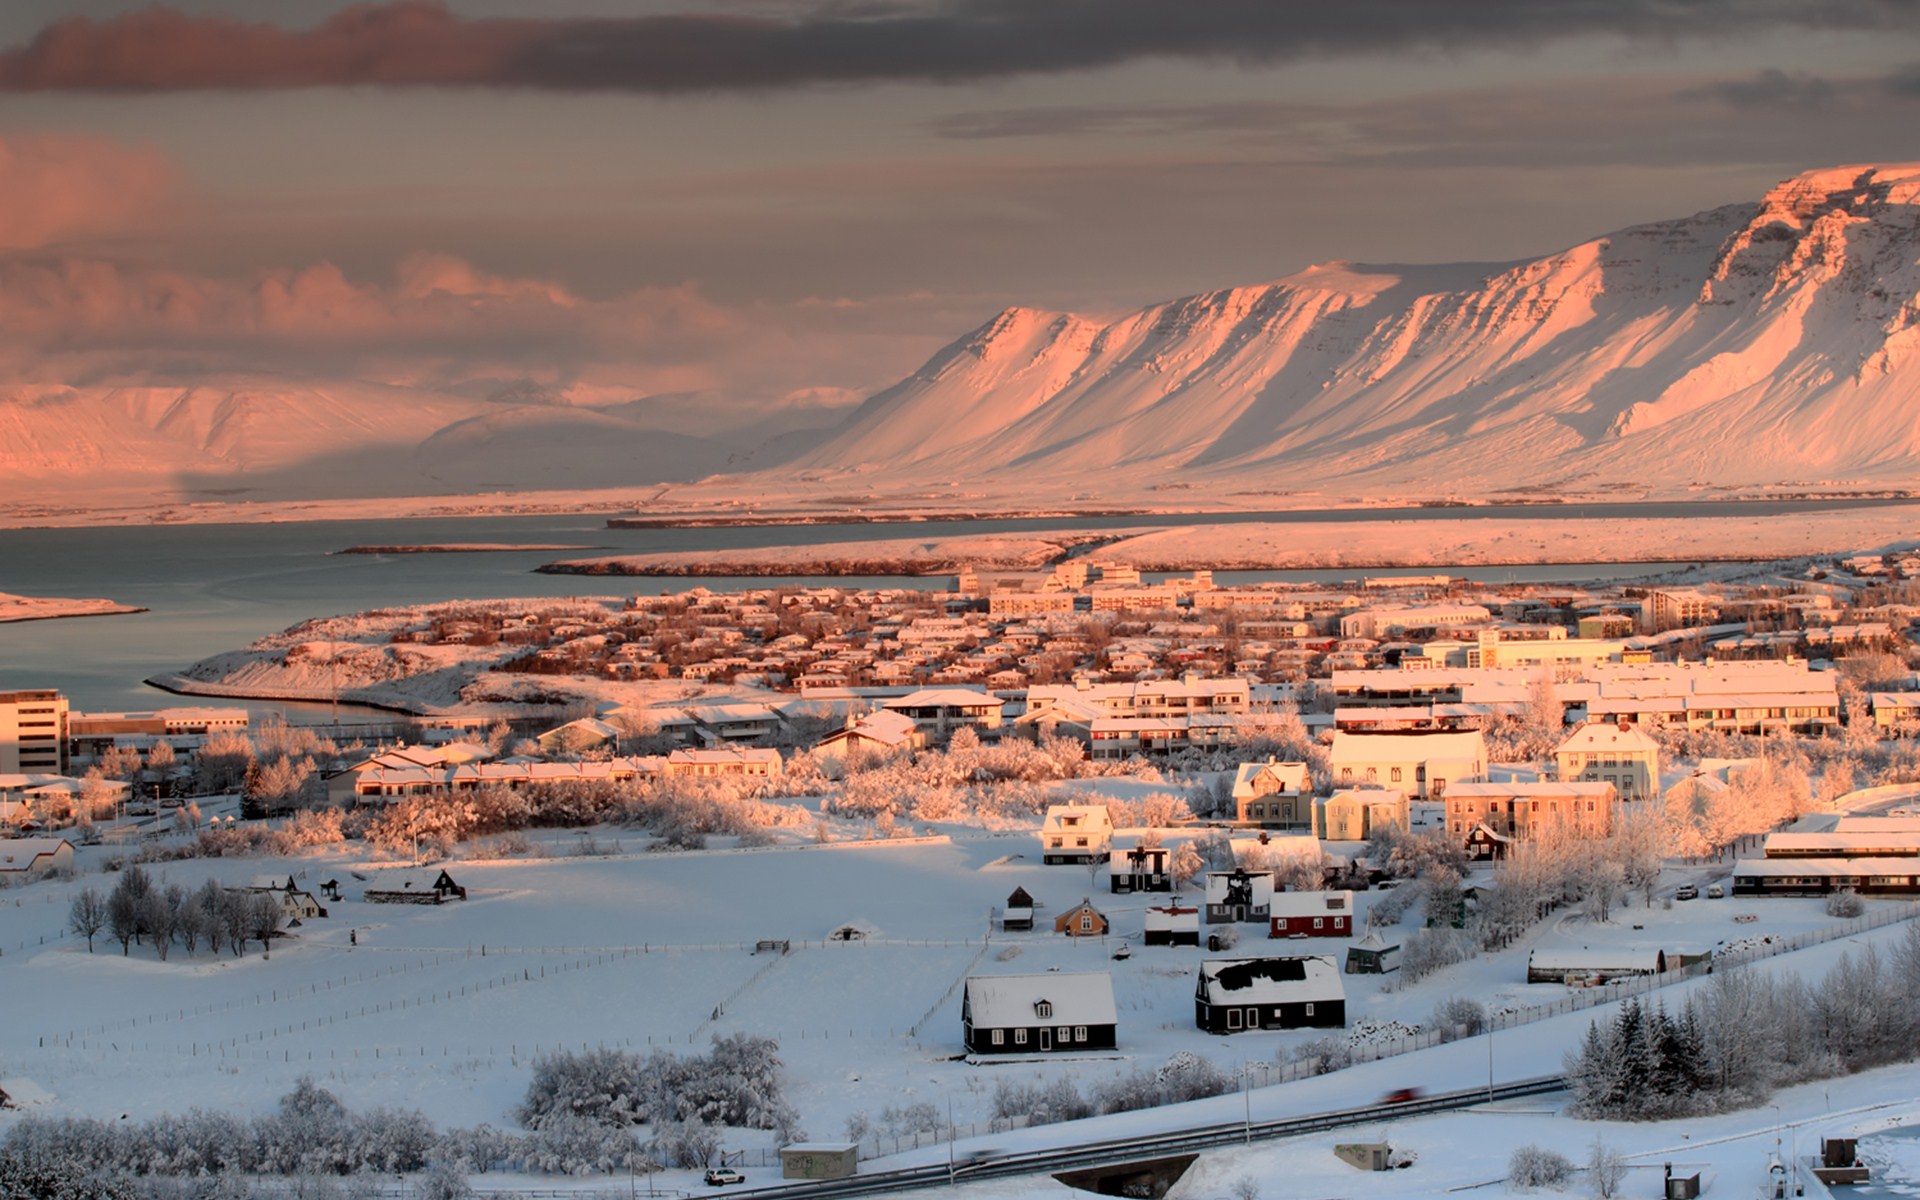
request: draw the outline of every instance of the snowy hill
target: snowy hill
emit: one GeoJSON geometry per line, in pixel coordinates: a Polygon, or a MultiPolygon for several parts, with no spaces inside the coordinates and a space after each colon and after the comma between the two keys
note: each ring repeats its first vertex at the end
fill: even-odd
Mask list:
{"type": "Polygon", "coordinates": [[[1128,477],[1299,490],[1336,486],[1351,492],[1481,495],[1611,487],[1681,491],[1697,485],[1901,486],[1920,471],[1920,165],[1843,167],[1801,175],[1753,202],[1619,231],[1537,260],[1501,265],[1403,266],[1321,265],[1277,282],[1191,296],[1108,320],[1013,307],[942,351],[910,377],[872,398],[797,466],[819,475],[988,481],[1076,479],[1095,489],[1117,467],[1128,477]]]}
{"type": "Polygon", "coordinates": [[[150,497],[276,499],[454,494],[501,489],[610,487],[690,478],[725,469],[730,459],[749,452],[779,429],[760,428],[700,436],[671,430],[655,407],[628,403],[603,409],[475,398],[430,390],[357,381],[261,376],[214,376],[195,386],[62,387],[21,385],[0,392],[0,463],[20,499],[109,501],[150,497]]]}

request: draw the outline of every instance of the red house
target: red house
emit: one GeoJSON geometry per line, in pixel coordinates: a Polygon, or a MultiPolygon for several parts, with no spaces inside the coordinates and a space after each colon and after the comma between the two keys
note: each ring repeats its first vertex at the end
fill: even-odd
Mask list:
{"type": "Polygon", "coordinates": [[[1334,937],[1345,938],[1352,936],[1353,899],[1350,891],[1293,891],[1274,894],[1269,912],[1271,938],[1334,937]]]}

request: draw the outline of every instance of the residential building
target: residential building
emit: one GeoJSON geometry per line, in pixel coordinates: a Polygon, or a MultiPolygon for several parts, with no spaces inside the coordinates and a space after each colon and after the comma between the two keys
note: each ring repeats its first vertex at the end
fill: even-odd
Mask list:
{"type": "Polygon", "coordinates": [[[1230,871],[1216,871],[1207,873],[1205,887],[1205,919],[1208,924],[1233,923],[1267,923],[1274,894],[1274,879],[1267,871],[1253,872],[1237,867],[1230,871]]]}
{"type": "Polygon", "coordinates": [[[1110,891],[1114,893],[1153,892],[1169,892],[1173,889],[1170,863],[1171,853],[1168,848],[1157,846],[1151,847],[1137,845],[1127,849],[1113,849],[1109,856],[1110,891]]]}
{"type": "Polygon", "coordinates": [[[1270,758],[1266,762],[1241,764],[1237,769],[1231,792],[1238,824],[1277,829],[1309,828],[1312,823],[1312,786],[1308,764],[1298,762],[1278,762],[1270,758]]]}
{"type": "Polygon", "coordinates": [[[1041,834],[1043,862],[1048,864],[1083,863],[1105,858],[1111,843],[1113,828],[1107,807],[1103,804],[1050,805],[1044,817],[1041,834]]]}
{"type": "MultiPolygon", "coordinates": [[[[1551,833],[1582,839],[1598,839],[1610,836],[1619,818],[1620,798],[1615,784],[1602,779],[1489,782],[1453,785],[1445,796],[1447,834],[1462,845],[1476,826],[1483,826],[1504,839],[1523,840],[1551,833]]],[[[1621,769],[1600,767],[1601,771],[1621,769]]]]}
{"type": "Polygon", "coordinates": [[[965,980],[962,1007],[963,1041],[969,1054],[1021,1054],[1110,1049],[1117,1045],[1117,1012],[1110,973],[1049,972],[1040,974],[971,976],[965,980]]]}
{"type": "Polygon", "coordinates": [[[1276,893],[1270,903],[1269,938],[1351,937],[1354,907],[1352,891],[1287,891],[1276,893]]]}
{"type": "Polygon", "coordinates": [[[1197,1027],[1209,1033],[1222,1034],[1245,1031],[1313,1027],[1339,1028],[1345,1026],[1345,995],[1341,973],[1331,958],[1319,956],[1293,956],[1203,960],[1200,964],[1195,994],[1197,1027]]]}
{"type": "Polygon", "coordinates": [[[1325,841],[1368,841],[1385,828],[1392,827],[1404,833],[1410,829],[1410,801],[1404,789],[1390,787],[1378,788],[1364,787],[1339,790],[1316,806],[1316,836],[1325,841]]]}
{"type": "Polygon", "coordinates": [[[1660,792],[1660,751],[1658,743],[1647,733],[1631,726],[1589,722],[1567,736],[1555,750],[1558,778],[1564,782],[1581,781],[1611,783],[1620,799],[1632,801],[1657,798],[1660,792]]]}
{"type": "Polygon", "coordinates": [[[1484,737],[1478,730],[1465,732],[1434,732],[1362,733],[1335,731],[1328,759],[1337,788],[1372,785],[1405,790],[1414,799],[1442,798],[1451,783],[1479,781],[1486,776],[1487,754],[1484,737]]]}

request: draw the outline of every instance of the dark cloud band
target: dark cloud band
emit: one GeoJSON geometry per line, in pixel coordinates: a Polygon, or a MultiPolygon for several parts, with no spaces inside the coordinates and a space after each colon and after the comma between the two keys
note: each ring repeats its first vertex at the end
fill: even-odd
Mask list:
{"type": "Polygon", "coordinates": [[[1150,58],[1277,64],[1319,54],[1439,47],[1518,46],[1568,36],[1682,37],[1774,28],[1911,29],[1920,0],[1291,0],[930,0],[850,7],[827,3],[786,16],[660,15],[629,18],[463,19],[434,0],[396,0],[345,8],[306,30],[152,7],[103,22],[78,17],[50,25],[25,44],[0,52],[0,89],[19,91],[256,90],[348,85],[493,87],[662,94],[783,88],[829,83],[949,82],[1096,69],[1150,58]]]}

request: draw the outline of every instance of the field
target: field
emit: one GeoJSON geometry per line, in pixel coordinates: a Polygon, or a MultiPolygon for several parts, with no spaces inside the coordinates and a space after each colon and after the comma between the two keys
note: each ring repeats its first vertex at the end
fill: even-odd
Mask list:
{"type": "MultiPolygon", "coordinates": [[[[294,860],[185,860],[152,869],[170,883],[241,883],[260,870],[289,869],[309,888],[337,879],[343,898],[261,952],[157,956],[99,936],[93,950],[63,929],[72,892],[113,883],[97,870],[107,848],[84,849],[74,881],[46,880],[0,892],[0,993],[26,1001],[0,1032],[0,1083],[36,1111],[140,1119],[196,1107],[258,1113],[309,1073],[353,1108],[418,1107],[442,1128],[487,1123],[510,1129],[536,1057],[561,1047],[702,1050],[713,1035],[744,1031],[779,1040],[791,1099],[811,1137],[840,1139],[857,1113],[881,1129],[885,1110],[928,1103],[968,1134],[988,1120],[995,1083],[1071,1077],[1084,1090],[1191,1051],[1230,1073],[1255,1063],[1254,1084],[1278,1077],[1276,1060],[1319,1031],[1211,1037],[1193,1028],[1193,950],[1141,946],[1142,910],[1160,897],[1104,895],[1081,866],[1041,866],[1033,833],[953,828],[906,840],[646,853],[643,836],[614,830],[546,835],[535,856],[442,863],[470,895],[441,906],[367,904],[361,890],[406,866],[335,853],[294,860]],[[1050,971],[1111,970],[1121,1019],[1119,1051],[1060,1061],[970,1065],[961,1058],[960,983],[969,973],[1050,971]],[[1082,940],[1053,935],[1048,918],[1088,896],[1111,918],[1114,937],[1082,940]],[[1036,933],[1000,933],[988,917],[1017,885],[1041,901],[1036,933]],[[788,953],[755,947],[785,941],[788,953]]],[[[1348,976],[1349,1020],[1418,1027],[1441,999],[1469,995],[1504,1013],[1572,1003],[1573,989],[1523,982],[1532,947],[1639,946],[1696,952],[1744,939],[1790,936],[1833,926],[1817,900],[1700,900],[1619,908],[1605,925],[1563,914],[1512,946],[1400,987],[1396,977],[1348,976]]],[[[1478,1038],[1196,1105],[1102,1120],[1119,1129],[1303,1112],[1370,1100],[1408,1082],[1435,1090],[1552,1073],[1592,1016],[1575,1010],[1478,1038]]],[[[1765,961],[1764,968],[1820,974],[1846,946],[1899,933],[1898,925],[1765,961]]],[[[1344,952],[1346,941],[1271,942],[1249,925],[1237,953],[1344,952]]],[[[993,1135],[997,1144],[1076,1140],[1064,1126],[993,1135]]],[[[772,1135],[739,1130],[728,1146],[764,1152],[772,1135]]],[[[1670,871],[1667,887],[1714,877],[1703,868],[1670,871]]]]}

